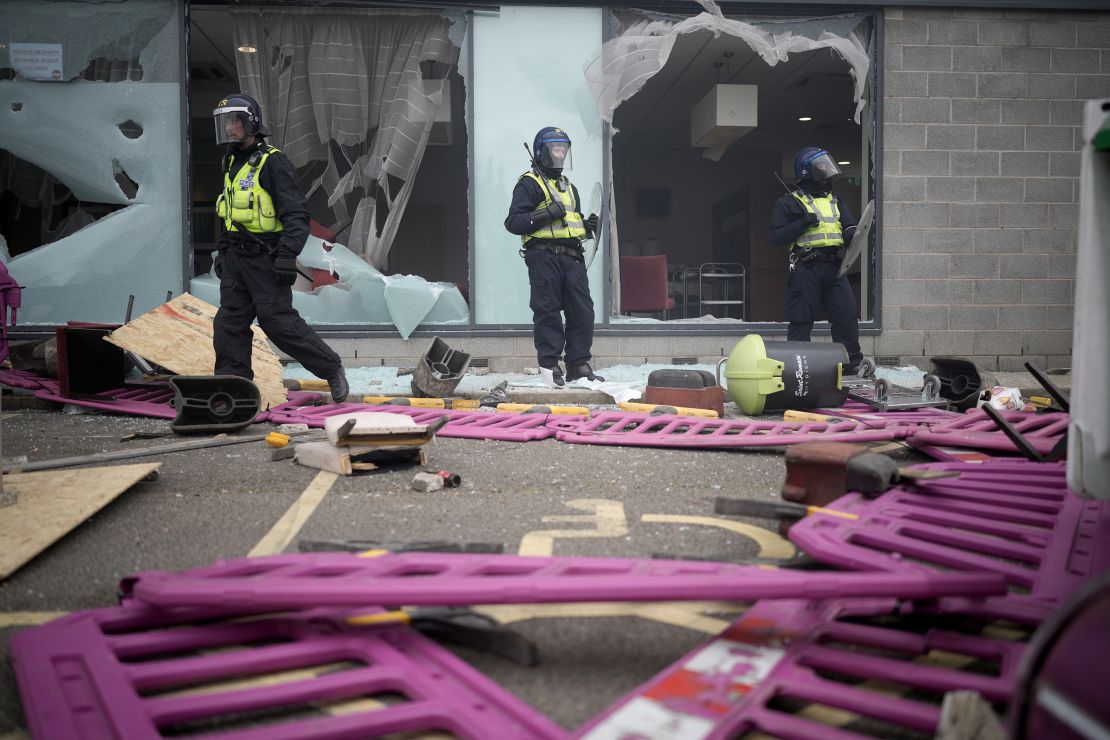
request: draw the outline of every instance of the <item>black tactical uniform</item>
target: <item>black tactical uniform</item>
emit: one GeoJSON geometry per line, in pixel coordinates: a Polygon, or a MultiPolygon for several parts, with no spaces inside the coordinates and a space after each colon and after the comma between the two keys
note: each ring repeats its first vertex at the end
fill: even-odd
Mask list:
{"type": "Polygon", "coordinates": [[[232,188],[251,189],[250,177],[236,180],[245,164],[260,165],[254,174],[258,185],[270,198],[280,232],[253,232],[243,228],[223,233],[219,239],[216,272],[220,279],[220,305],[214,324],[215,373],[233,375],[252,379],[251,356],[253,334],[250,327],[256,317],[261,328],[275,345],[315,375],[328,380],[334,401],[342,402],[347,396],[347,385],[340,357],[305,323],[293,306],[291,287],[296,278],[296,258],[303,248],[310,230],[305,199],[296,181],[294,168],[288,157],[267,144],[260,132],[244,147],[232,142],[222,161],[222,172],[229,173],[232,188]]]}
{"type": "Polygon", "coordinates": [[[562,174],[564,158],[569,157],[570,140],[562,130],[549,126],[538,133],[533,144],[533,171],[522,175],[514,189],[505,227],[509,232],[524,237],[523,250],[529,276],[534,342],[540,367],[551,371],[553,384],[563,386],[563,375],[559,365],[561,355],[565,362],[568,380],[584,379],[604,381],[589,367],[595,318],[581,242],[597,230],[597,217],[582,218],[579,190],[562,174]],[[564,144],[562,158],[552,159],[547,148],[564,144]]]}
{"type": "Polygon", "coordinates": [[[799,182],[793,193],[780,197],[773,208],[770,227],[770,242],[777,246],[791,246],[785,317],[788,322],[788,341],[810,341],[812,328],[820,306],[824,307],[830,323],[832,340],[843,345],[850,357],[845,372],[854,375],[863,357],[859,344],[858,305],[846,276],[837,276],[845,244],[850,241],[856,227],[856,221],[840,197],[829,193],[828,176],[814,179],[815,172],[806,170],[807,159],[814,155],[831,161],[826,152],[810,147],[799,152],[794,163],[799,182]],[[818,216],[809,210],[803,201],[824,200],[831,198],[831,209],[838,215],[839,226],[835,230],[844,243],[837,245],[803,246],[808,236],[819,243],[831,240],[821,238],[818,216]]]}

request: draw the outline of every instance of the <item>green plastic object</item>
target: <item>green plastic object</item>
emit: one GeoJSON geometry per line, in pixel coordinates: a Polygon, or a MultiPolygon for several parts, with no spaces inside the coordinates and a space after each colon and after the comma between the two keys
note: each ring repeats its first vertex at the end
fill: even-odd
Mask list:
{"type": "Polygon", "coordinates": [[[727,358],[724,375],[729,392],[740,408],[745,414],[756,415],[763,412],[768,395],[781,391],[785,388],[782,378],[784,363],[768,357],[763,339],[760,335],[753,334],[744,337],[734,347],[727,358]]]}
{"type": "Polygon", "coordinates": [[[842,367],[848,360],[846,349],[838,343],[815,342],[766,341],[759,335],[747,335],[735,346],[726,361],[724,373],[729,391],[744,414],[755,415],[778,409],[800,409],[841,406],[848,397],[848,389],[842,384],[842,367]]]}
{"type": "Polygon", "coordinates": [[[1110,120],[1109,118],[1107,124],[1096,133],[1093,139],[1093,148],[1098,151],[1110,151],[1110,120]]]}

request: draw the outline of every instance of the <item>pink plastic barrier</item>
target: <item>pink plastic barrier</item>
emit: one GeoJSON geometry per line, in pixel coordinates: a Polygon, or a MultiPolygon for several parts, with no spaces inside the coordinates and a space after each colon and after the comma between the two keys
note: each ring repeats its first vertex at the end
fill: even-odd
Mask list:
{"type": "Polygon", "coordinates": [[[1019,620],[1023,609],[1035,622],[1087,577],[1110,567],[1110,508],[1103,501],[1079,499],[1066,489],[1066,467],[1061,463],[1001,462],[930,464],[926,468],[959,471],[960,477],[920,481],[915,486],[900,486],[871,501],[852,493],[833,502],[829,507],[857,515],[855,520],[832,517],[807,517],[790,528],[789,538],[811,556],[829,564],[854,570],[912,573],[948,571],[996,573],[1002,575],[1010,586],[1010,596],[996,600],[1000,613],[1019,620]]]}
{"type": "Polygon", "coordinates": [[[348,553],[313,553],[227,561],[185,573],[155,571],[136,574],[121,582],[122,592],[160,607],[209,606],[260,610],[298,608],[306,604],[325,606],[368,604],[442,605],[449,604],[554,603],[585,601],[628,601],[781,598],[821,598],[837,595],[923,597],[945,594],[982,595],[1002,592],[1003,579],[993,574],[854,574],[777,570],[729,563],[601,558],[570,558],[444,553],[400,553],[368,558],[348,553]]]}
{"type": "Polygon", "coordinates": [[[7,370],[0,372],[0,382],[11,387],[33,390],[36,398],[65,404],[69,404],[117,413],[158,418],[174,419],[177,414],[171,404],[175,394],[169,383],[159,381],[140,384],[127,385],[118,389],[98,393],[97,399],[65,397],[59,394],[59,381],[25,371],[7,370]]]}
{"type": "Polygon", "coordinates": [[[946,462],[974,462],[978,463],[1000,461],[1014,461],[1025,460],[1017,451],[1010,454],[1000,451],[993,451],[993,455],[985,451],[971,448],[951,447],[945,447],[933,445],[915,445],[915,449],[937,461],[946,462]]]}
{"type": "MultiPolygon", "coordinates": [[[[391,405],[376,405],[357,403],[349,403],[299,407],[292,402],[272,409],[268,412],[268,420],[274,423],[297,423],[322,428],[326,419],[333,415],[366,411],[403,414],[411,417],[418,423],[428,423],[444,416],[449,418],[448,423],[437,432],[436,436],[522,442],[549,438],[555,434],[554,429],[548,427],[555,416],[544,414],[518,414],[420,408],[391,405]]],[[[576,420],[582,417],[564,417],[560,419],[576,420]]]]}
{"type": "Polygon", "coordinates": [[[195,610],[161,611],[130,603],[122,607],[73,614],[13,636],[11,654],[31,736],[53,740],[160,739],[177,728],[185,729],[188,737],[239,740],[377,737],[391,733],[445,731],[459,738],[513,738],[546,740],[564,737],[565,732],[457,658],[407,626],[349,627],[346,613],[318,610],[242,622],[216,621],[227,611],[195,610]],[[401,695],[403,702],[330,715],[316,705],[375,697],[401,695]],[[285,682],[261,682],[252,686],[227,686],[220,683],[288,671],[300,672],[285,682]],[[263,712],[273,714],[291,710],[299,712],[246,727],[238,715],[263,712]],[[205,691],[183,691],[200,685],[205,691]]]}
{"type": "Polygon", "coordinates": [[[760,601],[733,625],[674,664],[581,728],[573,737],[595,739],[621,737],[649,738],[684,737],[727,739],[758,732],[780,738],[871,738],[877,730],[889,737],[935,735],[940,715],[939,703],[923,700],[922,695],[940,696],[947,691],[966,689],[977,691],[994,703],[1005,703],[1010,697],[1025,644],[948,630],[944,623],[963,614],[933,613],[923,616],[932,626],[927,631],[914,628],[911,620],[922,621],[922,615],[903,614],[904,627],[895,616],[899,605],[892,600],[860,599],[821,602],[793,601],[760,601]],[[837,727],[793,710],[810,702],[852,713],[872,732],[856,733],[850,725],[837,727]],[[915,662],[935,650],[964,656],[977,670],[915,662]],[[884,680],[904,685],[918,696],[893,695],[884,680]]]}
{"type": "Polygon", "coordinates": [[[898,411],[875,411],[865,404],[850,401],[851,407],[847,404],[841,407],[814,409],[815,413],[825,414],[859,421],[870,427],[883,428],[893,423],[912,426],[930,426],[953,421],[964,416],[960,412],[928,407],[898,411]]]}
{"type": "Polygon", "coordinates": [[[31,390],[52,390],[57,393],[59,381],[30,372],[21,370],[0,370],[0,383],[10,387],[31,390]]]}
{"type": "Polygon", "coordinates": [[[166,382],[153,382],[141,384],[128,385],[118,389],[99,392],[96,398],[76,398],[63,396],[56,390],[43,389],[35,392],[34,396],[45,400],[122,414],[159,418],[172,419],[176,418],[176,411],[171,404],[175,395],[173,388],[166,382]]]}
{"type": "Polygon", "coordinates": [[[835,422],[795,422],[710,419],[669,415],[654,416],[640,412],[600,412],[588,421],[569,421],[553,420],[551,425],[559,430],[555,437],[561,441],[577,444],[591,444],[688,448],[741,448],[783,446],[811,440],[861,442],[899,439],[908,435],[916,427],[893,421],[880,426],[878,421],[865,422],[848,419],[835,422]]]}
{"type": "MultiPolygon", "coordinates": [[[[959,447],[1019,453],[1016,446],[982,410],[974,409],[950,421],[923,429],[916,429],[907,441],[913,446],[959,447]]],[[[1069,415],[1065,413],[1050,413],[1040,414],[1015,411],[1001,412],[1007,422],[1023,435],[1034,449],[1042,455],[1048,455],[1067,431],[1069,415]]]]}
{"type": "Polygon", "coordinates": [[[8,357],[9,351],[7,335],[7,326],[16,326],[18,310],[21,306],[21,289],[17,282],[9,273],[5,265],[0,262],[0,363],[8,357]]]}

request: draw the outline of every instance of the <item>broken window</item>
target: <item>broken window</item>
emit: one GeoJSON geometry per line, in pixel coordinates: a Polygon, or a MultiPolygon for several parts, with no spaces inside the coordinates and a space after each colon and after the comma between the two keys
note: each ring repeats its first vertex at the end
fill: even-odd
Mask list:
{"type": "MultiPolygon", "coordinates": [[[[596,54],[602,40],[602,12],[601,8],[512,6],[502,5],[498,14],[476,13],[473,19],[473,88],[481,93],[468,102],[473,108],[474,253],[477,300],[475,307],[478,324],[531,325],[528,272],[518,253],[522,240],[504,230],[504,222],[517,179],[530,168],[530,146],[536,133],[546,125],[564,128],[573,143],[573,168],[566,173],[579,192],[587,211],[591,209],[595,182],[600,193],[604,162],[602,121],[583,76],[583,65],[596,54]]],[[[597,318],[603,316],[604,259],[597,257],[588,270],[597,318]]]]}
{"type": "MultiPolygon", "coordinates": [[[[868,81],[871,75],[871,15],[853,13],[823,17],[726,17],[712,0],[702,0],[704,11],[693,18],[629,10],[611,13],[611,37],[585,70],[590,89],[603,118],[612,124],[608,239],[613,300],[609,319],[616,323],[655,321],[642,315],[701,323],[783,321],[788,249],[769,244],[770,211],[787,184],[794,184],[793,154],[806,145],[830,150],[846,176],[834,188],[858,219],[869,200],[874,179],[868,81]],[[639,282],[621,289],[621,274],[661,260],[667,277],[648,292],[639,282]]],[[[865,319],[870,318],[873,280],[871,250],[848,273],[865,319]]]]}
{"type": "MultiPolygon", "coordinates": [[[[194,10],[191,20],[208,47],[191,45],[190,69],[213,69],[213,63],[201,55],[214,49],[233,61],[234,79],[205,84],[205,92],[245,92],[259,101],[271,140],[296,165],[315,228],[300,261],[314,276],[294,286],[296,304],[308,321],[320,324],[394,324],[405,338],[419,323],[468,323],[467,286],[467,178],[462,118],[462,83],[455,67],[467,25],[464,14],[399,10],[291,8],[243,8],[194,10]]],[[[218,172],[219,151],[195,125],[194,148],[206,166],[193,169],[202,198],[194,191],[194,209],[208,218],[222,174],[218,172]]],[[[193,292],[218,298],[216,281],[210,276],[193,280],[193,292]]],[[[207,218],[199,245],[215,242],[215,219],[207,218]]],[[[209,115],[214,102],[210,96],[193,108],[194,119],[209,115]]]]}
{"type": "Polygon", "coordinates": [[[146,311],[165,300],[167,292],[179,292],[182,284],[182,232],[179,31],[181,8],[174,0],[121,0],[111,3],[70,1],[44,3],[33,0],[10,0],[4,3],[4,28],[0,48],[0,256],[25,290],[20,318],[26,325],[48,325],[73,320],[109,322],[123,320],[130,295],[135,296],[135,310],[146,311]]]}

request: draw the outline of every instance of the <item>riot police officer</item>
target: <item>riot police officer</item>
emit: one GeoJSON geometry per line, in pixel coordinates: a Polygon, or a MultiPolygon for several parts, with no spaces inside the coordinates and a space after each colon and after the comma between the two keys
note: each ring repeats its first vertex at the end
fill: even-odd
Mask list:
{"type": "Polygon", "coordinates": [[[796,154],[794,162],[796,187],[776,201],[771,218],[770,241],[777,246],[790,246],[790,265],[787,286],[786,316],[789,341],[809,341],[819,305],[824,307],[830,323],[833,341],[842,344],[848,352],[849,363],[845,370],[846,374],[855,374],[863,357],[859,344],[858,305],[846,276],[836,276],[844,250],[856,227],[856,221],[842,199],[830,191],[830,186],[842,173],[828,151],[815,147],[805,147],[796,154]]]}
{"type": "Polygon", "coordinates": [[[349,391],[341,359],[303,320],[292,304],[292,286],[297,277],[296,258],[303,248],[310,231],[305,198],[296,181],[294,166],[285,154],[266,142],[259,104],[246,94],[235,94],[220,101],[213,113],[218,144],[229,145],[221,163],[223,182],[216,209],[226,228],[219,239],[215,270],[220,280],[220,306],[214,322],[215,373],[254,378],[251,366],[252,335],[251,325],[256,316],[262,329],[279,349],[294,358],[312,373],[327,380],[334,403],[345,401],[349,391]]]}
{"type": "Polygon", "coordinates": [[[593,381],[604,381],[590,367],[594,312],[583,253],[582,242],[596,234],[599,219],[595,213],[584,219],[578,190],[563,173],[571,168],[571,142],[565,130],[546,126],[535,135],[532,148],[532,170],[521,175],[514,189],[505,227],[511,233],[522,236],[522,255],[527,265],[530,285],[530,306],[533,312],[533,335],[540,369],[553,385],[562,387],[565,381],[559,361],[562,355],[566,366],[566,382],[583,378],[593,381]],[[565,328],[561,312],[566,316],[565,328]]]}

